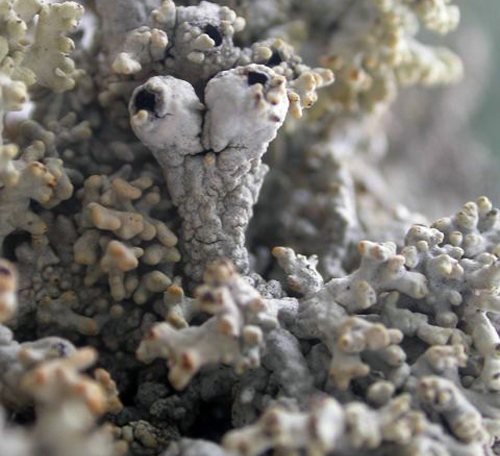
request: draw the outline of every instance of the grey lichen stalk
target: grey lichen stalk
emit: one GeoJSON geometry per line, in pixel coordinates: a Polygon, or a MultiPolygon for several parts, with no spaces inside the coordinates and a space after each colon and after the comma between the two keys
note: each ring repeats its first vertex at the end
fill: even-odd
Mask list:
{"type": "Polygon", "coordinates": [[[385,134],[386,115],[401,86],[450,84],[462,75],[462,61],[448,49],[425,45],[418,32],[420,27],[444,35],[457,27],[460,11],[450,0],[222,0],[215,2],[192,0],[85,0],[86,13],[78,3],[35,0],[0,0],[0,345],[0,455],[11,456],[255,456],[267,454],[326,456],[494,456],[500,437],[500,213],[485,196],[467,204],[453,216],[432,223],[403,206],[380,166],[387,149],[385,134]]]}
{"type": "MultiPolygon", "coordinates": [[[[303,106],[311,106],[316,98],[315,89],[332,82],[333,77],[328,70],[310,70],[279,40],[244,49],[233,47],[232,36],[244,27],[245,22],[227,8],[204,2],[198,7],[177,7],[171,2],[164,2],[160,8],[151,13],[152,22],[161,27],[146,31],[134,31],[128,36],[132,43],[140,39],[139,34],[150,34],[152,47],[155,34],[163,32],[166,56],[157,59],[173,76],[154,77],[134,90],[129,106],[132,128],[141,141],[151,150],[164,171],[170,193],[183,221],[182,231],[185,254],[186,274],[196,281],[200,281],[204,268],[219,256],[231,259],[240,272],[248,272],[248,256],[245,246],[245,232],[267,170],[261,159],[285,119],[290,103],[292,114],[300,116],[303,106]],[[277,65],[272,69],[263,65],[273,57],[273,48],[284,55],[285,65],[277,65]],[[244,65],[232,70],[217,72],[237,65],[244,65]],[[169,48],[170,39],[177,45],[169,48]],[[253,61],[263,64],[247,64],[253,61]],[[179,67],[178,61],[186,62],[179,67]]],[[[131,50],[120,53],[112,66],[117,73],[137,73],[155,57],[152,48],[148,54],[133,54],[134,45],[125,43],[125,48],[131,50]]]]}
{"type": "Polygon", "coordinates": [[[132,126],[137,135],[152,151],[164,171],[171,197],[183,220],[182,231],[187,275],[199,282],[206,266],[220,256],[232,259],[239,272],[249,272],[248,254],[245,245],[245,232],[267,170],[261,159],[285,118],[289,103],[285,88],[285,79],[263,65],[250,65],[221,73],[208,82],[204,96],[205,104],[201,104],[190,83],[170,77],[155,77],[136,89],[131,100],[132,126]],[[235,121],[228,121],[231,116],[235,121]]]}

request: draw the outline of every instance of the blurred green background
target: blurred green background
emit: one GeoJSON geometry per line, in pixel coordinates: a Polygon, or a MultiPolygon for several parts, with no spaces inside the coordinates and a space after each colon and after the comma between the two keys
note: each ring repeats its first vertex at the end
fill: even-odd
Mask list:
{"type": "MultiPolygon", "coordinates": [[[[461,0],[457,3],[461,6],[463,24],[479,25],[491,43],[490,55],[491,61],[491,70],[480,107],[472,119],[472,125],[474,130],[487,147],[493,152],[496,157],[500,158],[500,45],[500,1],[496,0],[461,0]]],[[[465,77],[467,77],[467,67],[466,72],[465,77]]]]}

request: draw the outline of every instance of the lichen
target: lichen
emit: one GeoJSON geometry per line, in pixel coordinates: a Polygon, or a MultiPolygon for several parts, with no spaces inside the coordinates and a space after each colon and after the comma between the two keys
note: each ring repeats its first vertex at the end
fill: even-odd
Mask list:
{"type": "Polygon", "coordinates": [[[0,353],[0,455],[113,456],[255,456],[267,454],[330,456],[393,455],[493,456],[500,438],[500,297],[500,212],[486,196],[468,203],[454,215],[434,221],[405,207],[406,181],[425,183],[425,176],[408,164],[384,168],[390,110],[404,86],[452,84],[463,75],[463,63],[450,49],[426,43],[420,27],[439,36],[456,30],[460,12],[451,0],[218,0],[164,0],[82,1],[86,8],[69,1],[0,0],[0,353]]]}

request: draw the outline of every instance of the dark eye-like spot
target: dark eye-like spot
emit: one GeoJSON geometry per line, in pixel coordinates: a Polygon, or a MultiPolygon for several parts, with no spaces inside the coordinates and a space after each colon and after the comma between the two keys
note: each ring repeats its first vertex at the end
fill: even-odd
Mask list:
{"type": "Polygon", "coordinates": [[[275,50],[269,59],[266,64],[267,66],[272,67],[279,65],[283,60],[280,54],[277,50],[275,50]]]}
{"type": "Polygon", "coordinates": [[[61,357],[67,357],[68,354],[67,351],[68,346],[65,344],[61,342],[57,342],[54,346],[54,348],[61,357]]]}
{"type": "Polygon", "coordinates": [[[11,275],[11,271],[7,268],[4,267],[0,267],[0,275],[8,276],[11,275]]]}
{"type": "Polygon", "coordinates": [[[218,29],[214,26],[210,24],[209,24],[205,26],[204,31],[214,42],[216,47],[221,45],[223,40],[222,36],[218,29]]]}
{"type": "Polygon", "coordinates": [[[259,83],[263,85],[268,81],[268,77],[264,74],[257,72],[252,71],[248,73],[248,85],[251,85],[259,83]]]}
{"type": "Polygon", "coordinates": [[[137,93],[134,103],[135,107],[137,111],[144,110],[151,112],[155,112],[156,103],[156,99],[155,95],[147,90],[143,89],[137,93]]]}

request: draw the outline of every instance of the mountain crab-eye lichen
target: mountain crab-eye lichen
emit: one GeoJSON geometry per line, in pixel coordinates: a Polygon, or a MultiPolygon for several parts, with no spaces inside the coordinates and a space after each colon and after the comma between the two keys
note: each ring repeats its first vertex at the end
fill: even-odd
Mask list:
{"type": "MultiPolygon", "coordinates": [[[[87,9],[71,1],[0,0],[0,238],[3,257],[0,261],[0,456],[107,456],[257,456],[273,452],[286,455],[343,456],[381,455],[494,456],[500,435],[500,358],[499,354],[500,212],[484,197],[467,204],[453,216],[429,223],[426,217],[407,210],[394,197],[407,194],[408,164],[385,166],[387,112],[401,86],[451,84],[463,74],[461,60],[448,49],[426,45],[418,28],[445,34],[456,28],[460,13],[451,0],[220,0],[212,2],[195,0],[82,0],[87,9]],[[15,115],[31,101],[31,112],[15,115]]],[[[417,166],[411,173],[424,180],[417,166]]]]}

